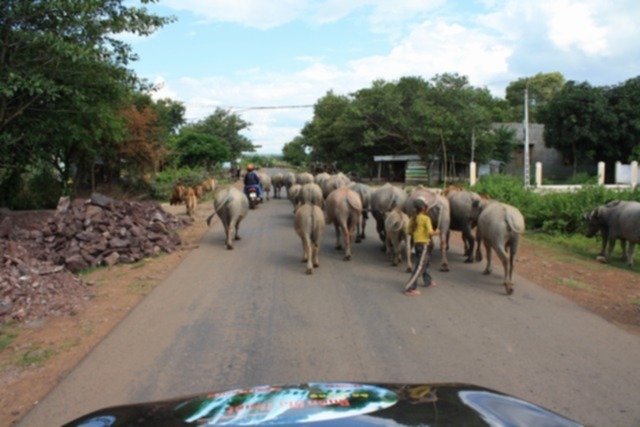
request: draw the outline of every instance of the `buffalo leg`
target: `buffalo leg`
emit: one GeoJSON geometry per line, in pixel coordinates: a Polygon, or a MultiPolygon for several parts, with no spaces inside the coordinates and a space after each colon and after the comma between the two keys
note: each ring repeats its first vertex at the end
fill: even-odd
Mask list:
{"type": "Polygon", "coordinates": [[[484,244],[486,256],[486,266],[484,272],[483,270],[483,274],[487,275],[491,274],[491,255],[492,255],[491,251],[492,251],[490,243],[491,242],[485,241],[484,244]]]}

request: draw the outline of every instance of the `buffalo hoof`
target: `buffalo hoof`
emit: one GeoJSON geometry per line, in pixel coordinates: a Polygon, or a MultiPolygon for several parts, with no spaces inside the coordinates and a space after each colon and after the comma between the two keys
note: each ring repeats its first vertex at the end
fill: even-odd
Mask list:
{"type": "Polygon", "coordinates": [[[466,259],[465,258],[464,263],[473,263],[474,261],[472,257],[470,257],[466,259]]]}
{"type": "Polygon", "coordinates": [[[491,270],[485,270],[481,273],[484,275],[489,275],[491,274],[491,270]]]}
{"type": "Polygon", "coordinates": [[[448,265],[444,264],[445,265],[441,265],[440,270],[442,272],[448,272],[450,271],[448,265]]]}
{"type": "Polygon", "coordinates": [[[319,264],[315,263],[313,265],[314,268],[318,268],[319,266],[319,264]]]}
{"type": "Polygon", "coordinates": [[[505,282],[505,286],[506,294],[508,295],[512,295],[514,290],[513,289],[513,283],[507,282],[506,284],[505,282]]]}
{"type": "Polygon", "coordinates": [[[344,255],[346,256],[342,259],[345,261],[350,261],[351,259],[351,255],[344,255]]]}
{"type": "Polygon", "coordinates": [[[305,274],[310,275],[313,273],[313,269],[307,269],[305,273],[305,274]]]}
{"type": "Polygon", "coordinates": [[[235,240],[241,240],[241,237],[238,235],[236,235],[235,238],[235,240]]]}
{"type": "Polygon", "coordinates": [[[360,238],[356,238],[355,242],[357,243],[361,243],[362,241],[362,239],[360,238]]]}
{"type": "Polygon", "coordinates": [[[230,250],[234,250],[234,247],[231,245],[227,245],[227,249],[230,250]]]}
{"type": "Polygon", "coordinates": [[[342,250],[342,246],[340,245],[338,245],[333,248],[336,250],[342,250]]]}
{"type": "Polygon", "coordinates": [[[405,272],[410,273],[412,272],[412,268],[411,267],[407,267],[405,270],[405,272]]]}

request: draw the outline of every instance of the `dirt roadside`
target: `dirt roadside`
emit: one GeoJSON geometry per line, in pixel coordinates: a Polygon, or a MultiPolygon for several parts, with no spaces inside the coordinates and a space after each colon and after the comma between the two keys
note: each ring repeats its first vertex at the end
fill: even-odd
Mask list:
{"type": "MultiPolygon", "coordinates": [[[[162,282],[199,243],[207,228],[204,220],[210,213],[210,202],[199,205],[194,224],[181,231],[182,244],[179,250],[148,261],[96,270],[82,278],[92,283],[93,295],[84,308],[71,316],[55,317],[14,327],[17,337],[0,352],[0,399],[0,426],[13,426],[83,358],[87,355],[138,302],[158,284],[162,282]]],[[[640,335],[640,274],[631,271],[603,265],[596,262],[576,258],[526,239],[519,251],[516,268],[518,274],[568,298],[632,333],[640,335]]],[[[172,214],[184,217],[184,206],[163,206],[172,214]]]]}

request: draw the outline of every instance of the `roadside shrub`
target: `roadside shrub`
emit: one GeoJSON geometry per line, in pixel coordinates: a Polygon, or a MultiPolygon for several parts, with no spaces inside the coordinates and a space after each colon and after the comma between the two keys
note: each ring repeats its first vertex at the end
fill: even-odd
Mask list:
{"type": "Polygon", "coordinates": [[[583,216],[595,207],[616,199],[640,201],[640,193],[639,189],[618,191],[597,185],[585,185],[580,190],[568,192],[551,192],[539,194],[525,189],[521,179],[509,176],[499,175],[495,176],[485,176],[471,189],[478,193],[486,194],[493,198],[514,206],[520,210],[525,218],[528,230],[541,230],[554,234],[563,234],[584,233],[585,227],[583,216]]]}
{"type": "Polygon", "coordinates": [[[168,200],[171,196],[175,184],[181,184],[189,186],[200,184],[212,175],[204,169],[179,168],[181,169],[168,169],[154,175],[151,181],[150,188],[151,195],[155,200],[164,201],[168,200]]]}

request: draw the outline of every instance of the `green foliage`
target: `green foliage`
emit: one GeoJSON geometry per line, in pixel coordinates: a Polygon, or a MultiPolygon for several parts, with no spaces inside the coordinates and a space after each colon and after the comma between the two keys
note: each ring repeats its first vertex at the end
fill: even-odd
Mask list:
{"type": "Polygon", "coordinates": [[[419,77],[404,77],[392,82],[381,80],[374,81],[371,87],[362,89],[348,96],[337,95],[330,91],[315,104],[313,120],[306,124],[302,132],[303,140],[300,145],[312,147],[312,161],[328,162],[337,161],[341,170],[356,170],[365,174],[375,154],[418,154],[427,162],[438,158],[450,158],[455,156],[456,160],[471,159],[471,132],[476,134],[477,157],[483,160],[494,158],[494,154],[502,140],[495,140],[490,129],[492,120],[502,116],[501,109],[505,108],[506,102],[494,99],[486,89],[472,87],[466,77],[455,74],[444,74],[427,81],[419,77]]]}
{"type": "Polygon", "coordinates": [[[200,184],[206,179],[211,178],[211,173],[204,169],[200,168],[193,169],[191,168],[181,168],[179,169],[167,169],[154,175],[150,187],[150,194],[155,200],[166,201],[170,198],[175,184],[181,184],[189,186],[200,184]]]}
{"type": "Polygon", "coordinates": [[[9,325],[2,325],[0,328],[0,351],[9,346],[18,335],[9,325]]]}
{"type": "MultiPolygon", "coordinates": [[[[88,179],[95,161],[99,158],[108,166],[118,168],[117,148],[125,133],[122,118],[117,115],[129,94],[147,86],[126,67],[136,57],[128,44],[114,38],[115,34],[126,32],[146,36],[173,20],[149,13],[146,8],[130,6],[123,0],[111,0],[96,2],[3,0],[0,10],[0,100],[0,188],[11,187],[30,165],[48,162],[58,173],[62,182],[72,177],[76,183],[79,178],[88,179]]],[[[8,204],[14,203],[11,196],[17,191],[9,189],[8,204]]]]}
{"type": "Polygon", "coordinates": [[[524,116],[524,98],[525,88],[528,88],[529,108],[529,120],[532,124],[540,122],[539,112],[540,108],[548,104],[560,91],[565,83],[564,76],[558,72],[550,73],[539,73],[534,76],[522,78],[510,83],[506,89],[506,100],[510,108],[507,121],[521,122],[524,116]]]}
{"type": "Polygon", "coordinates": [[[218,163],[225,161],[229,161],[231,155],[229,147],[221,141],[218,137],[206,134],[198,133],[184,129],[178,136],[171,141],[171,146],[177,167],[191,167],[189,168],[201,167],[210,170],[218,163]]]}
{"type": "Polygon", "coordinates": [[[308,163],[310,158],[308,154],[306,154],[306,147],[304,142],[304,138],[300,137],[296,137],[295,139],[285,144],[283,148],[283,159],[291,164],[295,166],[301,166],[308,163]]]}
{"type": "Polygon", "coordinates": [[[570,81],[564,85],[562,89],[545,108],[541,110],[541,117],[545,125],[544,137],[546,146],[555,148],[573,162],[575,174],[578,165],[586,161],[594,162],[598,160],[613,161],[627,156],[620,157],[621,153],[617,147],[610,145],[609,133],[615,126],[616,118],[609,106],[603,89],[594,87],[585,82],[580,84],[570,81]]]}
{"type": "Polygon", "coordinates": [[[583,215],[589,212],[594,207],[615,199],[640,201],[640,190],[616,191],[595,185],[586,185],[581,190],[564,193],[560,192],[551,192],[544,194],[539,194],[526,190],[521,179],[502,175],[495,175],[482,177],[472,190],[478,193],[485,194],[504,203],[517,207],[522,213],[525,218],[528,230],[542,230],[550,233],[561,234],[584,233],[585,229],[583,215]]]}
{"type": "Polygon", "coordinates": [[[223,109],[218,107],[213,113],[204,119],[195,123],[186,126],[181,130],[185,133],[197,133],[211,136],[224,144],[228,148],[230,156],[226,160],[234,160],[241,157],[242,152],[251,152],[255,151],[253,145],[248,138],[240,134],[241,131],[249,127],[250,123],[240,118],[238,114],[223,109]]]}

